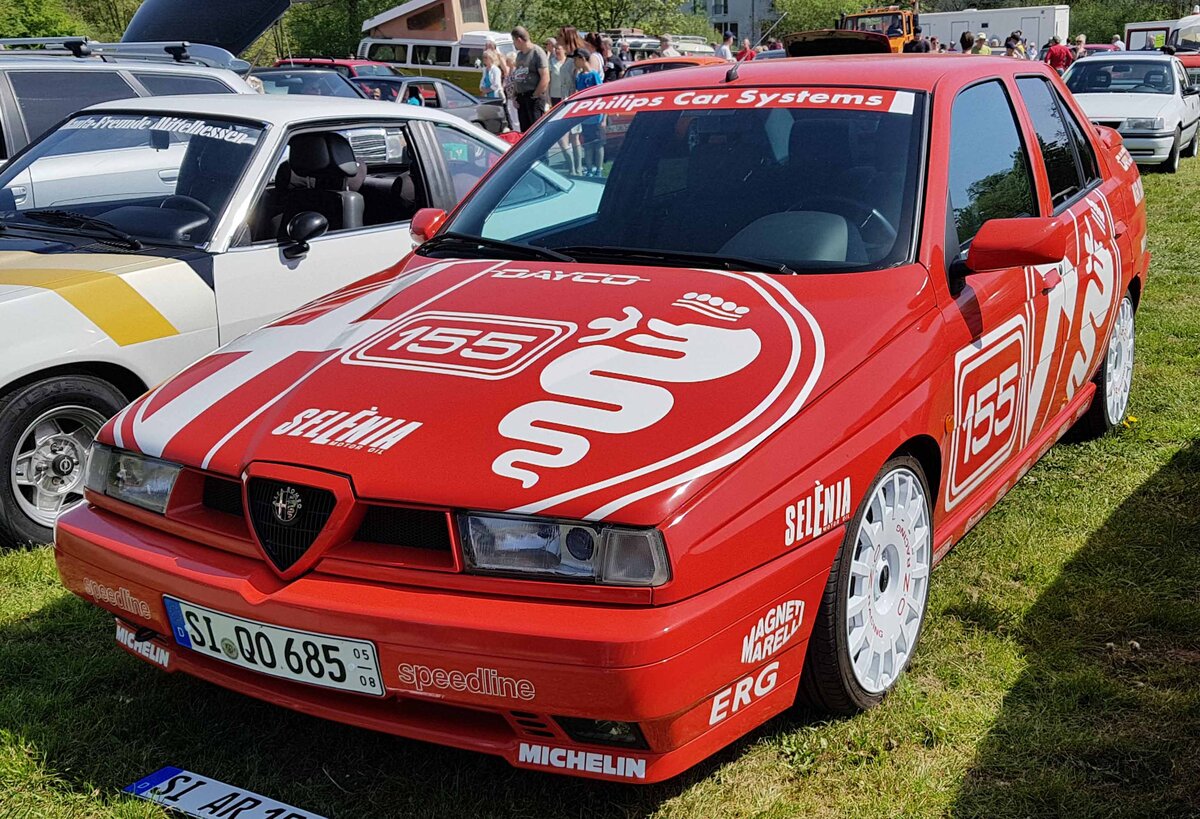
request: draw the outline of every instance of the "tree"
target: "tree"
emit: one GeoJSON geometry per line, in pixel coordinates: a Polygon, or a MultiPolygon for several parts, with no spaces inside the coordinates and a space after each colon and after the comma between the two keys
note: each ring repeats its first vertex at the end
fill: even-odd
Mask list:
{"type": "MultiPolygon", "coordinates": [[[[775,7],[777,11],[787,16],[775,31],[776,36],[802,31],[833,28],[835,22],[842,12],[851,13],[865,9],[869,5],[861,0],[775,0],[775,7]]],[[[889,5],[881,3],[877,5],[889,5]]]]}
{"type": "Polygon", "coordinates": [[[142,0],[67,0],[71,13],[82,21],[84,31],[89,37],[103,41],[115,42],[120,39],[142,0]]]}
{"type": "Polygon", "coordinates": [[[396,0],[318,0],[314,2],[293,5],[285,15],[284,22],[295,54],[334,56],[342,56],[355,53],[359,42],[363,36],[361,26],[365,20],[396,5],[396,0]]]}
{"type": "Polygon", "coordinates": [[[0,0],[0,29],[6,37],[39,37],[56,36],[83,33],[83,22],[69,14],[62,4],[61,0],[0,0]]]}

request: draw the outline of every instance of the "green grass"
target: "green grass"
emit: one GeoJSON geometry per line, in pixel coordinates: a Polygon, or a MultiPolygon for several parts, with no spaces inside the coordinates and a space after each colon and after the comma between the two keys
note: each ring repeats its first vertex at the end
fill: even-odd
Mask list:
{"type": "Polygon", "coordinates": [[[1154,269],[1138,317],[1138,361],[1130,429],[1098,441],[1057,446],[951,554],[935,574],[927,630],[911,672],[881,708],[852,719],[828,721],[802,712],[781,717],[673,782],[638,789],[513,770],[502,761],[343,727],[267,705],[179,675],[163,675],[113,646],[112,618],[66,594],[58,585],[49,549],[0,554],[0,817],[159,816],[158,809],[120,797],[119,788],[164,764],[178,765],[336,817],[447,816],[789,817],[794,816],[1200,816],[1200,347],[1200,250],[1195,223],[1200,213],[1200,161],[1189,161],[1179,176],[1148,175],[1154,269]]]}

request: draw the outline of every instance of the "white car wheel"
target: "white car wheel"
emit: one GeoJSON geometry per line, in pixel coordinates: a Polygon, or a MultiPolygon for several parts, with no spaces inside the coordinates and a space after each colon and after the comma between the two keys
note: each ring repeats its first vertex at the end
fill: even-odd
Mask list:
{"type": "Polygon", "coordinates": [[[94,409],[81,406],[63,406],[48,410],[29,424],[17,440],[10,464],[10,477],[17,504],[28,517],[42,526],[52,527],[58,514],[82,501],[87,452],[96,434],[107,419],[94,409]]]}
{"type": "Polygon", "coordinates": [[[1110,426],[1115,426],[1123,421],[1129,404],[1132,381],[1135,341],[1133,304],[1127,295],[1120,303],[1107,351],[1104,377],[1107,421],[1110,426]]]}

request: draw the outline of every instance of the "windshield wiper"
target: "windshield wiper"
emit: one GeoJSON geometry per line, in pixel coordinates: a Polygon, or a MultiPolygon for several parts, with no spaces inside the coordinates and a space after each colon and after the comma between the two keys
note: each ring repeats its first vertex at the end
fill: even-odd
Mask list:
{"type": "Polygon", "coordinates": [[[706,252],[663,250],[630,247],[578,245],[556,248],[578,258],[589,258],[593,260],[612,259],[623,261],[635,261],[656,262],[667,265],[684,266],[715,266],[729,270],[750,270],[785,275],[798,275],[797,271],[783,263],[770,260],[706,252]]]}
{"type": "Polygon", "coordinates": [[[22,216],[52,225],[63,227],[92,229],[103,233],[126,244],[131,250],[139,250],[143,248],[142,242],[135,237],[106,221],[89,215],[72,211],[55,209],[23,211],[22,216]]]}
{"type": "Polygon", "coordinates": [[[544,248],[526,244],[493,239],[450,231],[439,234],[425,242],[417,248],[417,252],[424,255],[443,249],[471,247],[502,251],[508,254],[515,254],[517,258],[529,258],[567,262],[575,262],[574,258],[563,253],[544,248]]]}

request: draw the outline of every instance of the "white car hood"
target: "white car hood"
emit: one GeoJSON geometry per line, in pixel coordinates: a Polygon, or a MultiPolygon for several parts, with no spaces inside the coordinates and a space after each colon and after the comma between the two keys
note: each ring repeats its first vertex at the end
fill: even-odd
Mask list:
{"type": "Polygon", "coordinates": [[[1168,116],[1175,96],[1169,95],[1134,93],[1082,93],[1074,96],[1089,118],[1095,120],[1122,120],[1133,117],[1147,117],[1168,116]]]}

